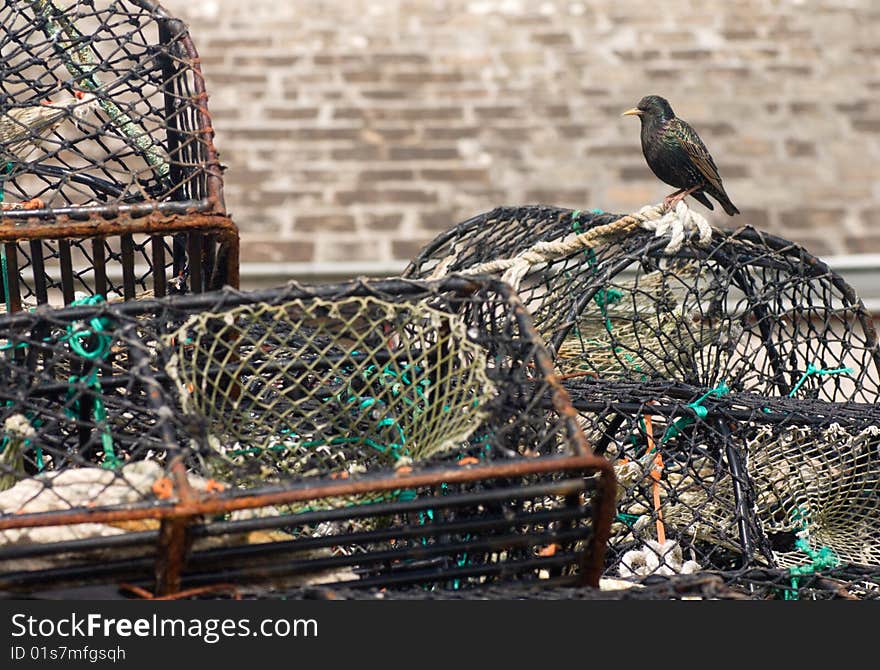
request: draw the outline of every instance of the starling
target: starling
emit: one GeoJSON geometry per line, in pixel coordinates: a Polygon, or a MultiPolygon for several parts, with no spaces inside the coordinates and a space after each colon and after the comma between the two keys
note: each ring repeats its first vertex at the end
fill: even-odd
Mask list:
{"type": "Polygon", "coordinates": [[[679,189],[665,198],[664,203],[669,209],[689,194],[710,209],[714,209],[712,204],[706,196],[710,195],[720,203],[726,213],[731,216],[740,213],[726,194],[717,168],[710,154],[694,129],[686,122],[676,117],[667,100],[659,96],[651,95],[643,98],[635,108],[625,111],[622,115],[637,115],[641,121],[641,141],[644,157],[657,178],[679,189]]]}

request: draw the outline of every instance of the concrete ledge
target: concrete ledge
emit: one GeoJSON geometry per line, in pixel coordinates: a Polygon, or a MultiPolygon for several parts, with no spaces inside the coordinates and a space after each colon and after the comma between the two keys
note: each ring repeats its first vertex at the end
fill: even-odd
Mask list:
{"type": "Polygon", "coordinates": [[[834,271],[839,273],[854,289],[856,293],[863,301],[870,312],[874,314],[880,314],[880,254],[861,254],[857,255],[833,256],[822,258],[834,271]]]}
{"type": "Polygon", "coordinates": [[[271,262],[243,262],[240,266],[241,285],[245,290],[280,285],[291,279],[307,283],[338,281],[360,277],[382,277],[399,276],[407,266],[407,261],[343,262],[336,263],[306,262],[277,263],[271,262]]]}

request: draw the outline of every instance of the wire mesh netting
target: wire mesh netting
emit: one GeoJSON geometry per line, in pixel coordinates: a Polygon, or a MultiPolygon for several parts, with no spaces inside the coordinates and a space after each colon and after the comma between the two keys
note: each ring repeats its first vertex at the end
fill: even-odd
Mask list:
{"type": "Polygon", "coordinates": [[[612,533],[610,570],[622,576],[732,568],[748,564],[788,567],[807,565],[880,565],[876,508],[880,468],[878,416],[874,405],[774,398],[744,393],[725,393],[722,397],[706,396],[702,389],[681,385],[581,380],[568,386],[586,432],[598,451],[614,459],[618,480],[618,516],[612,533]]]}
{"type": "Polygon", "coordinates": [[[98,294],[112,301],[238,286],[238,233],[224,211],[221,168],[213,143],[213,132],[198,56],[186,26],[151,0],[90,0],[71,2],[48,0],[7,1],[0,11],[0,72],[0,200],[3,220],[9,224],[0,230],[3,305],[8,312],[43,304],[66,305],[98,294]]]}
{"type": "MultiPolygon", "coordinates": [[[[220,593],[193,593],[192,598],[318,600],[664,600],[880,600],[880,571],[850,566],[819,570],[803,575],[793,575],[786,569],[754,568],[726,571],[702,571],[696,574],[652,575],[644,577],[637,581],[603,578],[599,587],[565,585],[551,579],[534,582],[510,581],[489,583],[466,589],[412,589],[354,588],[336,584],[286,587],[279,587],[256,584],[245,585],[220,593]]],[[[100,590],[50,592],[44,597],[97,597],[108,599],[126,597],[118,589],[105,587],[100,590]]]]}
{"type": "Polygon", "coordinates": [[[206,106],[206,95],[196,52],[185,25],[170,16],[153,0],[80,0],[71,3],[52,0],[10,0],[0,11],[0,50],[3,55],[0,80],[0,150],[3,208],[7,217],[78,216],[89,210],[112,215],[131,210],[142,214],[162,202],[161,210],[179,212],[212,210],[218,205],[220,169],[212,144],[213,132],[206,106]]]}
{"type": "Polygon", "coordinates": [[[394,280],[307,288],[294,286],[253,293],[225,291],[194,296],[21,312],[1,318],[4,440],[0,454],[0,533],[3,588],[32,588],[39,583],[90,577],[142,580],[153,570],[157,542],[163,550],[160,589],[238,579],[288,578],[380,584],[441,583],[451,588],[503,577],[598,579],[606,534],[612,517],[613,474],[608,463],[589,454],[565,393],[552,377],[552,364],[517,297],[502,283],[452,277],[435,283],[394,280]],[[189,555],[175,538],[175,533],[193,543],[189,555]]]}
{"type": "Polygon", "coordinates": [[[429,244],[407,269],[407,276],[422,277],[468,270],[492,260],[516,256],[542,242],[569,238],[606,228],[609,232],[552,261],[533,265],[516,287],[563,372],[618,379],[679,381],[711,389],[723,381],[732,389],[775,396],[816,397],[833,401],[856,400],[873,403],[878,391],[880,359],[872,320],[850,287],[818,259],[799,246],[748,227],[731,232],[716,230],[708,248],[688,244],[673,255],[663,252],[668,242],[644,230],[616,230],[613,224],[621,215],[587,213],[557,208],[500,208],[461,224],[429,244]]]}
{"type": "Polygon", "coordinates": [[[880,445],[876,409],[880,356],[872,320],[850,286],[818,259],[788,241],[748,228],[720,231],[677,246],[641,226],[648,217],[588,213],[548,207],[500,208],[465,222],[430,243],[408,268],[409,276],[441,276],[448,271],[499,274],[512,281],[550,347],[587,437],[597,451],[613,461],[618,480],[617,516],[609,545],[607,574],[638,580],[654,575],[733,570],[755,565],[801,576],[846,566],[880,567],[880,527],[877,523],[880,445]]]}
{"type": "Polygon", "coordinates": [[[431,591],[407,589],[354,589],[334,585],[299,587],[288,589],[251,589],[246,587],[223,595],[243,599],[347,600],[729,600],[749,599],[747,595],[729,587],[720,575],[688,575],[648,579],[644,584],[625,583],[619,580],[603,580],[601,587],[560,585],[549,580],[539,583],[510,582],[489,584],[468,589],[436,589],[431,591]]]}
{"type": "Polygon", "coordinates": [[[827,574],[817,574],[794,582],[788,573],[765,570],[752,570],[745,573],[719,573],[705,572],[695,575],[652,576],[637,583],[603,583],[603,588],[514,583],[496,584],[464,590],[440,590],[421,592],[410,590],[372,590],[337,588],[331,586],[303,587],[287,591],[246,591],[234,594],[241,598],[276,598],[322,600],[408,600],[412,599],[465,600],[760,600],[802,600],[879,599],[877,575],[866,575],[855,572],[832,571],[827,574]]]}
{"type": "MultiPolygon", "coordinates": [[[[371,296],[355,296],[334,301],[317,298],[274,305],[262,304],[196,314],[164,339],[174,352],[166,368],[180,395],[183,412],[203,417],[209,426],[209,440],[231,444],[235,455],[244,448],[252,463],[296,473],[365,467],[376,458],[391,467],[402,458],[424,460],[467,441],[486,414],[490,401],[498,395],[487,372],[486,351],[467,335],[468,323],[457,315],[422,303],[397,304],[371,296]],[[302,378],[302,384],[290,385],[290,379],[302,378]]],[[[257,478],[266,476],[262,467],[254,471],[257,478]]]]}

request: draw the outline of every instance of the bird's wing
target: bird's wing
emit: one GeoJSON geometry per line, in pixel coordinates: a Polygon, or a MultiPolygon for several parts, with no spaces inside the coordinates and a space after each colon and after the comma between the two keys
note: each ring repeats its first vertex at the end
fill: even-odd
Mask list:
{"type": "Polygon", "coordinates": [[[718,170],[712,158],[704,144],[694,129],[687,123],[676,117],[669,125],[694,166],[703,176],[709,184],[719,191],[724,191],[718,170]]]}

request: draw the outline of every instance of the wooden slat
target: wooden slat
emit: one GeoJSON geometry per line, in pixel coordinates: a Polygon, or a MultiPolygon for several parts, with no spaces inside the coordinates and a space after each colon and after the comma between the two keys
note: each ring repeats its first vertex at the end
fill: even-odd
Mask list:
{"type": "Polygon", "coordinates": [[[65,239],[58,240],[61,272],[62,293],[64,302],[66,305],[74,302],[75,298],[74,282],[71,249],[71,245],[69,241],[65,239]]]}
{"type": "Polygon", "coordinates": [[[44,248],[42,240],[30,240],[29,245],[34,285],[35,297],[38,304],[44,304],[48,303],[48,290],[46,278],[44,256],[44,248]]]}
{"type": "Polygon", "coordinates": [[[106,270],[106,252],[105,239],[102,237],[92,239],[93,268],[95,283],[95,293],[105,297],[107,296],[108,284],[106,270]]]}
{"type": "Polygon", "coordinates": [[[121,237],[121,246],[124,298],[126,301],[133,300],[136,295],[134,260],[134,240],[132,234],[123,234],[121,237]]]}
{"type": "Polygon", "coordinates": [[[154,289],[154,293],[155,297],[164,297],[167,293],[166,278],[164,238],[161,236],[151,236],[151,250],[152,254],[151,258],[154,289]]]}

